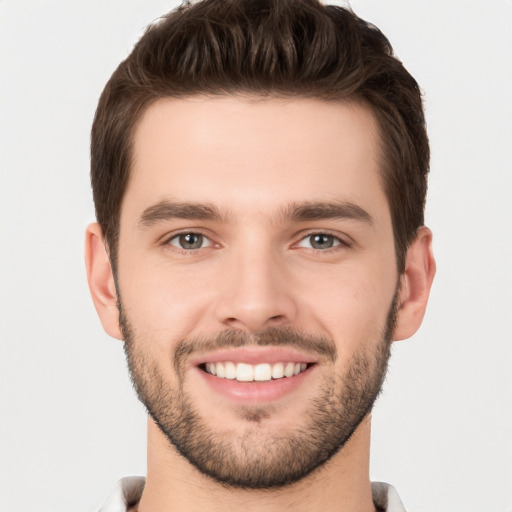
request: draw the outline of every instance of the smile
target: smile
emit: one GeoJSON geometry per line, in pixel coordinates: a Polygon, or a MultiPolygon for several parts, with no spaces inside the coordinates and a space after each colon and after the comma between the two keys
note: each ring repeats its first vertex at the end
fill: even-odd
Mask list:
{"type": "Polygon", "coordinates": [[[293,348],[282,346],[243,346],[245,347],[219,349],[208,353],[202,353],[190,359],[189,366],[206,386],[203,391],[211,390],[217,395],[225,396],[230,402],[238,402],[245,405],[269,403],[290,396],[297,392],[306,380],[313,386],[320,364],[314,354],[307,354],[293,348]]]}
{"type": "Polygon", "coordinates": [[[234,380],[241,382],[252,382],[254,381],[261,382],[293,377],[298,375],[306,370],[309,364],[305,363],[283,362],[272,363],[262,363],[254,365],[243,363],[237,363],[230,361],[213,362],[204,364],[204,370],[208,373],[219,378],[234,380]]]}

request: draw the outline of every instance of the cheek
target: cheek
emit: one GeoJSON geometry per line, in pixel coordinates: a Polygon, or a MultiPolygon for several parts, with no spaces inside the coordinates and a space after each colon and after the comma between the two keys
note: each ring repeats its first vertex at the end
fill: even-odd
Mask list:
{"type": "Polygon", "coordinates": [[[124,308],[131,321],[148,334],[158,339],[179,340],[189,335],[191,330],[198,324],[199,318],[203,317],[212,300],[216,285],[213,272],[205,272],[198,269],[194,270],[186,266],[181,267],[160,261],[152,261],[141,263],[134,257],[131,261],[127,260],[119,275],[120,289],[124,308]]]}
{"type": "Polygon", "coordinates": [[[326,332],[335,340],[339,350],[345,352],[346,356],[351,355],[363,346],[371,347],[380,342],[394,294],[396,282],[392,271],[388,274],[369,272],[367,267],[353,265],[349,268],[345,268],[343,272],[333,273],[323,279],[319,276],[314,280],[310,280],[308,293],[303,294],[304,300],[303,307],[304,311],[309,311],[310,318],[309,323],[318,325],[320,329],[326,332]]]}

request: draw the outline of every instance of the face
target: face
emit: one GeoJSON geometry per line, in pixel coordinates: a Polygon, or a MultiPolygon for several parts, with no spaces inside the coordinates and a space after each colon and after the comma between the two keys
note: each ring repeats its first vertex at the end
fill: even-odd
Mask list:
{"type": "Polygon", "coordinates": [[[287,485],[301,479],[339,452],[371,408],[384,379],[395,317],[398,279],[390,214],[379,172],[378,134],[375,120],[367,107],[353,103],[326,103],[313,100],[245,99],[225,97],[213,99],[198,98],[158,101],[146,111],[135,133],[133,170],[121,207],[117,286],[126,351],[135,386],[152,417],[170,443],[200,471],[227,485],[256,488],[287,485]]]}

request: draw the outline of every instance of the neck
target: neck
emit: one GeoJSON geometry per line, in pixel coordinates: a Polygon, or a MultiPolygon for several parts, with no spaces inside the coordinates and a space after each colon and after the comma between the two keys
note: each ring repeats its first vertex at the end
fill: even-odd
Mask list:
{"type": "Polygon", "coordinates": [[[284,511],[305,512],[319,511],[326,512],[376,512],[372,499],[369,472],[370,419],[369,415],[359,426],[342,450],[329,461],[310,475],[293,485],[271,490],[243,490],[226,487],[201,474],[170,446],[168,441],[150,418],[148,422],[148,468],[146,484],[138,509],[139,512],[162,512],[172,510],[183,512],[196,512],[207,510],[213,512],[230,510],[237,506],[248,512],[280,512],[284,511]]]}

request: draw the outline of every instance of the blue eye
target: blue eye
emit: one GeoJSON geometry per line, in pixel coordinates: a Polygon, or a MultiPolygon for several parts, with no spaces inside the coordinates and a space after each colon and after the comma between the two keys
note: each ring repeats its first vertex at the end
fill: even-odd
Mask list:
{"type": "Polygon", "coordinates": [[[171,246],[186,250],[194,250],[210,246],[211,242],[208,238],[201,234],[197,233],[190,232],[188,233],[182,233],[171,238],[167,243],[171,246]]]}
{"type": "Polygon", "coordinates": [[[302,239],[297,246],[311,248],[318,250],[324,250],[329,249],[342,244],[339,238],[329,234],[323,233],[314,233],[302,239]]]}

